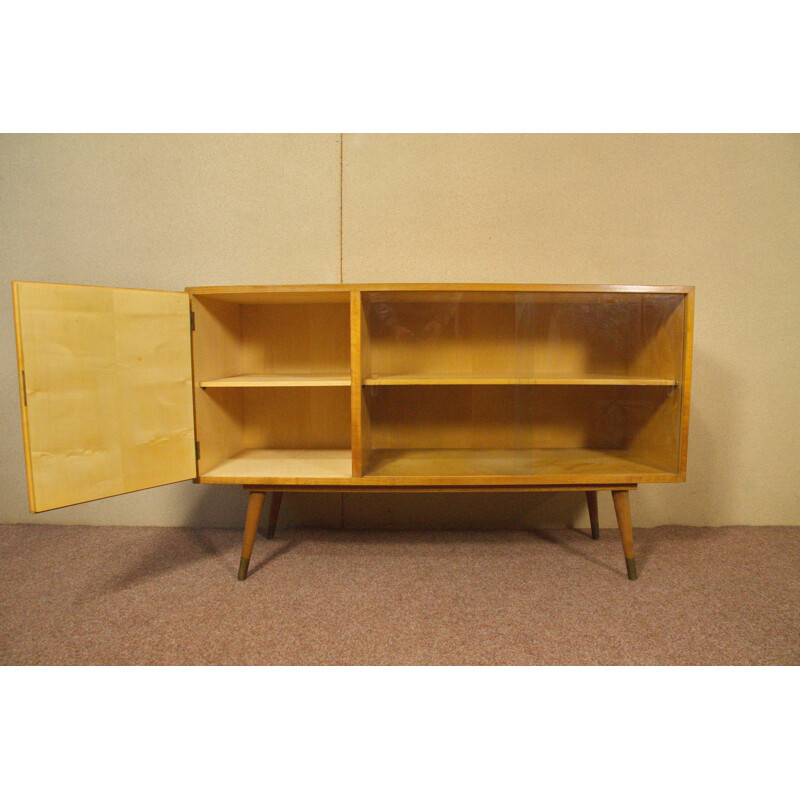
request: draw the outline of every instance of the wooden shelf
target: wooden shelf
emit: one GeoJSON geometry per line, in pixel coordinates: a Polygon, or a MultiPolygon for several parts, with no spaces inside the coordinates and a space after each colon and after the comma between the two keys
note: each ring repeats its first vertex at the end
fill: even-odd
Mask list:
{"type": "Polygon", "coordinates": [[[612,450],[595,450],[583,448],[564,448],[548,449],[535,449],[472,450],[460,449],[373,450],[364,476],[401,477],[435,476],[440,477],[518,475],[530,475],[543,478],[556,477],[562,482],[570,482],[570,478],[585,480],[599,476],[629,480],[641,476],[670,474],[663,470],[632,459],[626,451],[612,450]]]}
{"type": "Polygon", "coordinates": [[[328,285],[308,286],[250,286],[193,287],[186,290],[193,296],[203,299],[208,299],[243,305],[271,305],[324,304],[331,303],[350,304],[350,288],[342,285],[332,288],[328,285]]]}
{"type": "Polygon", "coordinates": [[[675,386],[679,383],[674,379],[599,375],[564,376],[554,375],[521,376],[485,375],[466,376],[456,375],[433,375],[416,374],[412,375],[381,375],[363,379],[363,385],[368,386],[445,385],[535,385],[618,386],[675,386]]]}
{"type": "Polygon", "coordinates": [[[448,479],[466,479],[485,478],[488,486],[504,478],[523,480],[531,475],[538,483],[641,482],[656,480],[675,480],[677,475],[634,459],[625,451],[578,448],[473,450],[469,449],[401,449],[372,451],[363,479],[353,479],[350,449],[245,449],[200,476],[202,483],[240,484],[269,483],[293,484],[360,483],[369,484],[376,478],[390,482],[416,478],[421,484],[448,479]]]}
{"type": "Polygon", "coordinates": [[[311,374],[258,374],[236,375],[212,380],[200,381],[200,388],[275,387],[318,386],[351,386],[351,374],[347,373],[311,374]]]}
{"type": "Polygon", "coordinates": [[[302,483],[307,480],[332,479],[346,479],[352,476],[351,450],[347,449],[245,449],[200,476],[204,482],[221,483],[252,483],[262,480],[278,479],[284,481],[288,480],[302,483]]]}

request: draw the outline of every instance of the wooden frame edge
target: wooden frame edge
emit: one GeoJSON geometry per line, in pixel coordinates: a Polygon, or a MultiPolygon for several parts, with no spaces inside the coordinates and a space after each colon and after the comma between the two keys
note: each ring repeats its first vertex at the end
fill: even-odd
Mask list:
{"type": "Polygon", "coordinates": [[[190,362],[192,385],[192,408],[193,430],[193,438],[195,445],[195,474],[192,479],[194,483],[198,483],[200,477],[199,468],[198,445],[197,422],[197,393],[199,390],[199,383],[196,379],[195,374],[195,354],[194,335],[195,331],[194,322],[194,316],[195,310],[193,306],[194,301],[192,296],[184,291],[187,297],[189,313],[190,341],[190,362]]]}
{"type": "Polygon", "coordinates": [[[693,360],[694,303],[695,299],[695,288],[693,286],[687,288],[686,297],[686,305],[684,343],[685,348],[684,357],[683,393],[682,400],[680,428],[680,457],[678,473],[680,481],[685,481],[686,477],[688,454],[688,441],[693,360]]]}
{"type": "Polygon", "coordinates": [[[351,394],[350,423],[351,435],[350,439],[352,472],[352,477],[359,478],[363,476],[363,445],[362,422],[362,393],[361,384],[362,378],[361,345],[362,322],[361,307],[361,292],[353,289],[350,293],[350,348],[351,394]]]}
{"type": "Polygon", "coordinates": [[[26,388],[24,376],[24,359],[22,345],[21,318],[18,292],[21,281],[12,281],[12,292],[18,379],[23,439],[29,507],[31,513],[37,513],[31,458],[28,423],[26,388]]]}
{"type": "Polygon", "coordinates": [[[599,491],[636,490],[639,484],[633,483],[610,484],[604,483],[538,485],[476,485],[408,486],[342,485],[297,485],[289,486],[270,483],[264,484],[254,484],[240,483],[245,491],[278,492],[313,492],[362,493],[438,492],[456,493],[467,492],[537,492],[585,491],[590,490],[599,491]]]}
{"type": "Polygon", "coordinates": [[[329,284],[285,285],[244,285],[200,286],[186,287],[185,291],[192,295],[215,294],[289,293],[296,292],[322,293],[331,292],[344,294],[354,291],[453,291],[474,292],[497,291],[550,292],[633,293],[676,294],[686,294],[695,289],[691,286],[668,285],[582,284],[468,283],[404,283],[348,284],[333,283],[329,284]]]}
{"type": "MultiPolygon", "coordinates": [[[[517,486],[523,489],[533,489],[537,487],[578,486],[597,485],[615,488],[646,483],[674,483],[682,481],[678,473],[631,474],[617,476],[600,475],[585,475],[574,481],[565,481],[563,476],[556,476],[550,481],[530,476],[464,476],[456,480],[456,476],[390,477],[379,476],[328,478],[303,478],[265,479],[265,485],[280,487],[287,490],[307,487],[310,492],[324,486],[338,487],[342,490],[351,488],[358,490],[363,487],[388,490],[435,489],[446,486],[487,487],[517,486]]],[[[197,483],[235,485],[261,485],[254,482],[254,476],[240,475],[221,478],[201,477],[197,483]]]]}

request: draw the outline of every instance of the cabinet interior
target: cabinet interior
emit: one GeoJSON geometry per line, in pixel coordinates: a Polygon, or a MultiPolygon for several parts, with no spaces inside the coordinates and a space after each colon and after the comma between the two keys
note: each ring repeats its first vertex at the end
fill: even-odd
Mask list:
{"type": "Polygon", "coordinates": [[[387,484],[429,479],[532,476],[547,483],[605,477],[609,480],[676,480],[681,470],[681,419],[685,379],[686,295],[682,293],[555,291],[353,291],[345,287],[324,292],[193,291],[195,411],[199,447],[198,476],[208,482],[345,482],[351,478],[387,484]]]}
{"type": "Polygon", "coordinates": [[[193,347],[196,431],[199,444],[198,473],[201,479],[227,481],[233,477],[247,481],[270,478],[347,477],[351,475],[350,434],[350,373],[349,292],[307,294],[242,292],[213,295],[192,294],[194,325],[193,347]]]}

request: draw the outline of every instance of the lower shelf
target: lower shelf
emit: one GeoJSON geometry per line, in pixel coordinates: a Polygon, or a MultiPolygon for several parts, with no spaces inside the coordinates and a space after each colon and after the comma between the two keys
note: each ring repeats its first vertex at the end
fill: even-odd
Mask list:
{"type": "Polygon", "coordinates": [[[626,451],[596,450],[581,448],[543,449],[486,450],[451,449],[379,450],[372,452],[365,474],[369,477],[395,477],[434,476],[438,477],[524,475],[553,477],[608,476],[612,478],[623,478],[634,475],[662,475],[664,470],[632,460],[626,451]]]}
{"type": "Polygon", "coordinates": [[[246,449],[200,476],[203,483],[254,484],[261,482],[294,485],[312,484],[397,485],[498,484],[559,484],[610,482],[678,481],[678,475],[633,459],[626,451],[564,448],[560,449],[479,450],[453,449],[376,450],[371,453],[362,478],[353,478],[350,449],[246,449]]]}
{"type": "Polygon", "coordinates": [[[246,449],[200,476],[203,482],[232,483],[253,483],[259,480],[277,479],[281,480],[290,479],[301,483],[305,479],[349,479],[352,474],[351,452],[349,449],[297,450],[246,449]]]}

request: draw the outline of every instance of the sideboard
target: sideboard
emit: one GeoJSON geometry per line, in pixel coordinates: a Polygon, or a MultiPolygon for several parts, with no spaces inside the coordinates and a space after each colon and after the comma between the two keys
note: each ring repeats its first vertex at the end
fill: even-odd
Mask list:
{"type": "Polygon", "coordinates": [[[687,286],[414,284],[202,287],[178,292],[18,282],[13,287],[21,405],[30,509],[36,512],[188,479],[201,483],[241,484],[249,494],[239,579],[245,579],[266,494],[273,493],[267,536],[273,536],[284,491],[581,491],[586,493],[593,538],[598,536],[597,491],[612,492],[629,579],[637,579],[629,494],[640,483],[685,481],[690,399],[694,289],[687,286]]]}

